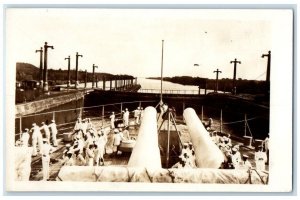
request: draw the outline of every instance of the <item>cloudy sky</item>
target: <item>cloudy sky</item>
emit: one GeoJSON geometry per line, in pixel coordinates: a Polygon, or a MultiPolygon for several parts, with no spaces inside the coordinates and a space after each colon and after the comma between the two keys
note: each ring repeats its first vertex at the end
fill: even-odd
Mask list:
{"type": "Polygon", "coordinates": [[[75,69],[75,55],[77,51],[84,56],[79,59],[79,69],[92,71],[92,65],[95,64],[100,67],[96,71],[117,74],[129,74],[139,77],[160,76],[162,40],[164,40],[164,76],[197,76],[211,78],[215,77],[214,70],[218,69],[222,71],[221,78],[233,78],[233,64],[229,63],[236,58],[243,63],[237,67],[237,78],[264,80],[265,76],[267,59],[260,58],[262,54],[272,50],[272,46],[276,41],[272,34],[272,12],[257,11],[211,10],[192,9],[186,10],[154,10],[148,9],[136,10],[74,9],[8,9],[6,13],[6,55],[8,65],[13,65],[17,62],[24,62],[39,66],[39,54],[34,51],[43,46],[45,41],[54,46],[54,50],[48,49],[48,68],[60,69],[67,69],[67,62],[64,58],[71,55],[71,67],[75,69]],[[199,66],[195,67],[196,62],[199,66]]]}

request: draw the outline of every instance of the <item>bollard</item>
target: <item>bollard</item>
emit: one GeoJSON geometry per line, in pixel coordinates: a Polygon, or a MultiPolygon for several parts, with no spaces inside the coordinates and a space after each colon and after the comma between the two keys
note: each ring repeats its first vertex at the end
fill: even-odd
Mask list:
{"type": "Polygon", "coordinates": [[[219,168],[224,160],[224,155],[216,145],[211,139],[208,132],[207,131],[199,119],[194,109],[190,108],[186,108],[188,109],[185,109],[183,115],[187,125],[195,151],[196,163],[198,168],[219,168]]]}
{"type": "Polygon", "coordinates": [[[135,167],[156,168],[162,168],[161,164],[160,153],[158,143],[158,134],[157,132],[156,109],[153,107],[148,106],[144,111],[144,114],[139,131],[138,137],[136,143],[134,147],[128,163],[128,167],[135,167]]]}

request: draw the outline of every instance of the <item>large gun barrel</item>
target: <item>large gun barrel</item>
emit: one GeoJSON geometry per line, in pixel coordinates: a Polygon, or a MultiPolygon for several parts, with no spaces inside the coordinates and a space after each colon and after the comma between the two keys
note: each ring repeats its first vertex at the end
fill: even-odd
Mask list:
{"type": "Polygon", "coordinates": [[[195,150],[196,163],[198,168],[219,168],[224,160],[224,155],[214,142],[211,139],[208,132],[207,131],[204,127],[202,123],[196,113],[194,109],[190,108],[186,108],[188,109],[185,109],[183,115],[187,125],[191,138],[191,140],[195,150]]]}
{"type": "Polygon", "coordinates": [[[156,168],[162,168],[161,164],[160,153],[158,143],[157,121],[156,120],[156,109],[153,107],[148,107],[144,110],[144,114],[139,131],[138,137],[129,160],[128,165],[130,167],[135,167],[156,168]]]}

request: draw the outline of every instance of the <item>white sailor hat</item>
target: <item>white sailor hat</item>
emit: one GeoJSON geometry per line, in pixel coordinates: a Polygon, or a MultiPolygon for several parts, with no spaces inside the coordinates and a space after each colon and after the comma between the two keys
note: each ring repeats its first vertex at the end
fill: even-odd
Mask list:
{"type": "Polygon", "coordinates": [[[232,151],[237,152],[237,148],[234,147],[233,146],[232,151]]]}
{"type": "Polygon", "coordinates": [[[245,158],[249,158],[249,156],[245,154],[242,156],[245,158]]]}
{"type": "Polygon", "coordinates": [[[51,122],[55,123],[55,120],[52,119],[51,122]]]}
{"type": "Polygon", "coordinates": [[[32,126],[36,126],[36,123],[33,123],[32,126]]]}
{"type": "Polygon", "coordinates": [[[128,111],[128,108],[124,109],[127,111],[128,111]]]}
{"type": "Polygon", "coordinates": [[[115,133],[118,133],[119,131],[116,127],[114,130],[115,133]]]}
{"type": "Polygon", "coordinates": [[[221,136],[220,141],[223,142],[224,140],[223,136],[222,138],[221,136]]]}
{"type": "Polygon", "coordinates": [[[44,137],[42,141],[44,142],[46,142],[49,141],[45,138],[44,137]]]}
{"type": "Polygon", "coordinates": [[[30,129],[26,128],[23,130],[27,131],[30,129]]]}
{"type": "Polygon", "coordinates": [[[71,144],[67,144],[64,146],[68,147],[71,147],[71,144]]]}
{"type": "Polygon", "coordinates": [[[42,122],[40,123],[44,125],[45,123],[46,122],[42,122]]]}
{"type": "Polygon", "coordinates": [[[235,145],[234,148],[237,148],[235,149],[239,150],[239,145],[235,145]]]}

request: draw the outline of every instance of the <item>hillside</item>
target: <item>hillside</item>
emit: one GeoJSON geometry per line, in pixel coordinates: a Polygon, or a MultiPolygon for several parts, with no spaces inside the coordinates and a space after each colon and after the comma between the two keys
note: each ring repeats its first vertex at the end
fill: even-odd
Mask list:
{"type": "Polygon", "coordinates": [[[39,68],[31,64],[27,63],[16,63],[16,79],[17,81],[28,80],[38,80],[39,78],[39,68]]]}

